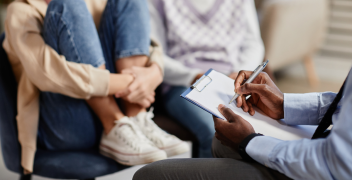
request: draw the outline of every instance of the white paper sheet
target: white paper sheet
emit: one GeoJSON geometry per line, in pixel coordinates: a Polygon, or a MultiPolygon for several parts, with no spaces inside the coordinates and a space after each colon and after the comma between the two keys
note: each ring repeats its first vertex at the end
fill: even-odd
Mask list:
{"type": "Polygon", "coordinates": [[[287,126],[283,120],[278,121],[271,118],[267,116],[261,112],[257,109],[255,115],[251,116],[247,113],[243,112],[242,109],[235,106],[235,102],[229,105],[228,103],[234,95],[234,80],[214,70],[207,75],[212,79],[211,83],[205,88],[200,92],[194,89],[190,93],[185,96],[190,99],[209,111],[225,120],[225,118],[218,110],[218,105],[223,104],[229,108],[235,113],[239,115],[250,123],[253,127],[257,133],[262,133],[262,134],[284,140],[295,140],[305,138],[311,138],[317,126],[309,126],[305,125],[295,126],[287,126]]]}

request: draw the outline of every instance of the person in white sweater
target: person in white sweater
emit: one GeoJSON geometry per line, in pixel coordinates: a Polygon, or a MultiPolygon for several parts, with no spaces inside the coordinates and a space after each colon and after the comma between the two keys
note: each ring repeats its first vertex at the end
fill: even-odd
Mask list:
{"type": "Polygon", "coordinates": [[[211,143],[215,132],[212,117],[211,115],[181,98],[180,95],[205,72],[211,68],[223,73],[234,79],[240,70],[253,70],[263,61],[264,53],[264,48],[261,37],[255,8],[253,0],[149,0],[149,6],[151,21],[151,36],[159,42],[164,50],[165,73],[162,87],[164,98],[164,104],[169,114],[196,135],[199,145],[199,157],[212,157],[211,152],[211,143]]]}

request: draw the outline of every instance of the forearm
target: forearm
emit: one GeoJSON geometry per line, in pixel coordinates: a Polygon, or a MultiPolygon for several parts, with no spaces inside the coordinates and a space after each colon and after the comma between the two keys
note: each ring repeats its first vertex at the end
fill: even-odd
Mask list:
{"type": "Polygon", "coordinates": [[[246,148],[248,155],[258,162],[268,167],[276,170],[282,173],[291,178],[296,179],[332,179],[330,172],[325,159],[326,156],[322,150],[326,147],[324,139],[314,140],[308,140],[306,139],[294,141],[284,141],[276,139],[271,137],[265,136],[256,137],[250,141],[246,148]]]}
{"type": "Polygon", "coordinates": [[[108,94],[111,95],[113,95],[125,89],[131,84],[134,79],[135,78],[131,75],[127,74],[110,74],[109,85],[109,90],[108,94]]]}

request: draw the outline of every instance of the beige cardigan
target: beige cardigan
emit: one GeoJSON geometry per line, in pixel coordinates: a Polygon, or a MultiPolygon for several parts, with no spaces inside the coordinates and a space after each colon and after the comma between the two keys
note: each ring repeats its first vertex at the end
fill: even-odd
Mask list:
{"type": "MultiPolygon", "coordinates": [[[[91,65],[81,64],[66,61],[65,57],[56,53],[52,48],[45,44],[41,34],[43,23],[47,8],[47,3],[43,0],[17,0],[10,4],[7,10],[7,14],[5,24],[5,31],[6,37],[4,41],[3,46],[8,56],[18,83],[18,94],[17,107],[18,111],[17,118],[19,142],[22,148],[22,153],[21,164],[26,174],[33,172],[33,165],[36,149],[39,112],[39,102],[38,100],[40,91],[48,91],[63,94],[75,98],[84,99],[88,99],[93,96],[107,96],[109,87],[109,71],[95,68],[91,65]]],[[[88,8],[94,20],[96,27],[98,27],[103,11],[106,5],[106,0],[85,0],[88,8]]],[[[150,60],[157,63],[163,70],[162,52],[160,48],[155,45],[151,46],[152,53],[150,60]]]]}

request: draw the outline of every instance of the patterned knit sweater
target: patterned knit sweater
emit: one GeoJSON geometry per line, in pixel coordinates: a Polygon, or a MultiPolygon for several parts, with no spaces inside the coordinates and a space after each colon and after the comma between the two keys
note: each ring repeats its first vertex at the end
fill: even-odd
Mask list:
{"type": "Polygon", "coordinates": [[[260,36],[257,20],[252,0],[214,0],[213,5],[207,10],[203,12],[199,11],[196,6],[200,1],[190,0],[150,0],[151,23],[152,29],[152,36],[160,41],[164,48],[167,57],[165,59],[165,83],[173,85],[183,85],[188,86],[198,72],[204,72],[210,68],[217,70],[226,74],[238,71],[242,69],[254,69],[263,59],[264,50],[260,36]],[[243,53],[247,55],[248,59],[242,57],[243,53]],[[256,53],[256,55],[248,55],[251,53],[256,53]]]}

